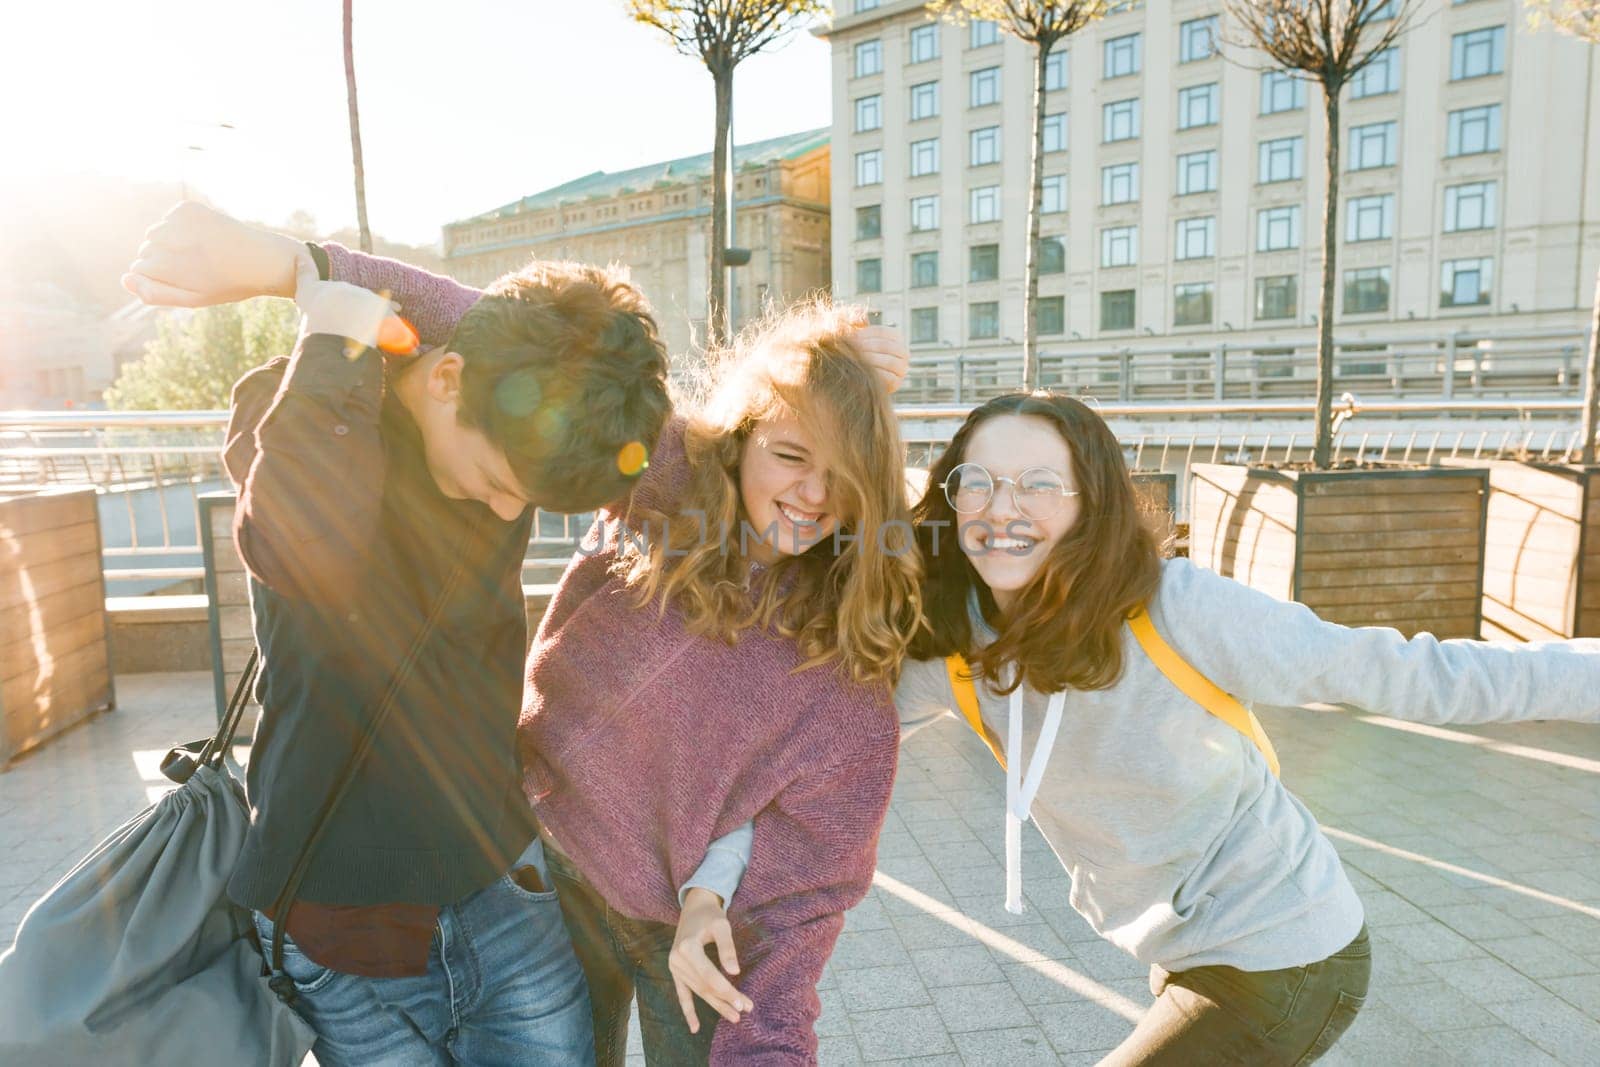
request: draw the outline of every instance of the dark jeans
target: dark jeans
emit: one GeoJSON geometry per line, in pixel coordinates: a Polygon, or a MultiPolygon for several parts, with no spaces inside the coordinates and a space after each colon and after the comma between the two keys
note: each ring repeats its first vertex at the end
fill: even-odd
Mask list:
{"type": "Polygon", "coordinates": [[[1101,1062],[1101,1067],[1220,1065],[1294,1065],[1311,1063],[1327,1052],[1352,1023],[1364,1003],[1371,971],[1371,950],[1365,927],[1342,951],[1309,966],[1252,973],[1225,966],[1206,966],[1171,974],[1154,967],[1150,987],[1158,999],[1124,1043],[1101,1062]]]}
{"type": "Polygon", "coordinates": [[[673,925],[631,918],[614,911],[567,857],[547,844],[547,857],[573,946],[588,982],[593,1016],[597,1067],[621,1067],[625,1062],[630,1007],[636,994],[644,1049],[648,1065],[707,1065],[714,1028],[718,1016],[696,997],[700,1033],[690,1033],[678,1001],[667,962],[676,931],[673,925]]]}

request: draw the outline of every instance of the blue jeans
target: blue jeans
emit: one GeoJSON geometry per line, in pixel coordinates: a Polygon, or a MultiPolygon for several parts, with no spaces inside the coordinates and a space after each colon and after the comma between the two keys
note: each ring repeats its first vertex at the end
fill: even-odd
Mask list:
{"type": "MultiPolygon", "coordinates": [[[[532,1064],[585,1065],[595,1062],[591,1010],[586,983],[566,930],[556,891],[534,892],[520,886],[509,873],[487,887],[441,910],[425,975],[401,978],[368,978],[335,972],[310,960],[286,936],[283,967],[299,992],[295,1007],[319,1035],[313,1053],[322,1067],[416,1067],[457,1064],[486,1067],[532,1064]]],[[[513,867],[535,866],[545,886],[554,886],[539,839],[535,839],[513,867]]],[[[271,945],[273,921],[255,912],[255,924],[263,945],[271,945]]]]}

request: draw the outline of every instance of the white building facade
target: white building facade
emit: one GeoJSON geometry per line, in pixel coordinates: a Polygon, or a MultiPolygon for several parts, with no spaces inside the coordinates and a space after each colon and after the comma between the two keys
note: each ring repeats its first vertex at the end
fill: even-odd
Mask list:
{"type": "MultiPolygon", "coordinates": [[[[1264,56],[1233,45],[1216,0],[1133,2],[1060,45],[1049,61],[1040,324],[1040,352],[1070,356],[1137,344],[1276,351],[1313,340],[1319,299],[1326,141],[1320,86],[1267,70],[1264,56]]],[[[1518,0],[1424,0],[1423,19],[1345,92],[1336,322],[1341,340],[1425,338],[1460,332],[1581,332],[1586,326],[1600,260],[1600,50],[1550,32],[1529,32],[1518,0]]],[[[909,332],[917,354],[1011,355],[1020,352],[1033,73],[1032,48],[981,22],[962,26],[930,20],[920,0],[839,0],[831,29],[834,123],[832,274],[838,296],[867,303],[909,332]]]]}

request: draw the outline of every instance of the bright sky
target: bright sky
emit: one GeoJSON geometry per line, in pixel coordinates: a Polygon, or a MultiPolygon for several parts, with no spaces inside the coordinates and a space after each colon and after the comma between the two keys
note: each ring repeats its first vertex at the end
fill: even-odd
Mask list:
{"type": "MultiPolygon", "coordinates": [[[[0,191],[15,206],[50,194],[50,176],[79,173],[185,182],[231,213],[278,223],[296,209],[308,209],[324,232],[355,222],[338,0],[286,0],[248,5],[234,0],[79,0],[71,3],[7,2],[0,26],[0,191]]],[[[677,54],[657,32],[627,20],[621,0],[354,0],[355,52],[370,224],[385,237],[422,245],[438,241],[440,225],[596,170],[614,170],[710,150],[713,129],[710,77],[697,60],[677,54]]],[[[801,29],[776,52],[741,64],[736,81],[735,135],[740,144],[830,123],[828,45],[801,29]]]]}

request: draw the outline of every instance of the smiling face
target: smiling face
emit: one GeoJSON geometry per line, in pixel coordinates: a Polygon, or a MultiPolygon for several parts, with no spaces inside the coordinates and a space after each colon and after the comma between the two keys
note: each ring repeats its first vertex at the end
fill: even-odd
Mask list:
{"type": "Polygon", "coordinates": [[[756,534],[748,542],[750,558],[769,565],[784,555],[798,555],[831,535],[841,522],[830,499],[828,469],[814,434],[793,414],[758,421],[742,444],[739,465],[739,486],[745,517],[756,534]]]}
{"type": "Polygon", "coordinates": [[[998,478],[1014,479],[1033,467],[1055,472],[1068,490],[1077,489],[1069,446],[1051,422],[1038,416],[999,415],[982,422],[971,434],[960,460],[984,466],[997,481],[987,507],[976,513],[958,515],[961,547],[1003,610],[1009,607],[1018,591],[1027,586],[1041,570],[1050,552],[1077,523],[1083,497],[1065,496],[1053,514],[1043,519],[1029,519],[1018,510],[1012,481],[1001,483],[998,478]]]}

